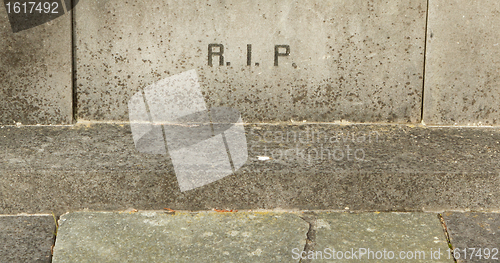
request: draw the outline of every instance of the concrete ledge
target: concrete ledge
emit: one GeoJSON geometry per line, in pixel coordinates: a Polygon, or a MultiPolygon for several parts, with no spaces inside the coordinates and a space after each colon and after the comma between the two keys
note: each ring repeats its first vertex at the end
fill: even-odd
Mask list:
{"type": "Polygon", "coordinates": [[[345,209],[364,211],[406,211],[466,209],[479,210],[496,210],[500,208],[499,180],[500,130],[473,128],[439,128],[387,125],[334,125],[330,124],[276,125],[245,125],[248,149],[248,160],[235,174],[193,190],[181,193],[169,155],[140,154],[135,148],[129,126],[116,124],[96,124],[61,127],[38,126],[22,127],[6,126],[0,129],[0,168],[0,212],[8,214],[22,212],[55,212],[60,213],[88,208],[98,210],[122,210],[130,207],[153,210],[165,207],[184,210],[200,210],[216,208],[251,209],[263,208],[306,209],[345,209]],[[279,134],[299,134],[297,141],[290,138],[279,142],[279,134]],[[322,134],[319,140],[307,139],[307,134],[322,134]],[[327,156],[326,149],[337,152],[337,156],[327,156]],[[315,152],[325,152],[322,157],[315,152]],[[287,155],[279,156],[288,150],[287,155]],[[349,156],[347,146],[351,151],[349,156]]]}

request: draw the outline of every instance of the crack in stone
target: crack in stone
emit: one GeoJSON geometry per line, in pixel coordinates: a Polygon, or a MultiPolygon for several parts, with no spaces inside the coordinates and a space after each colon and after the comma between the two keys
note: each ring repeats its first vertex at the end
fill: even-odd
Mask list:
{"type": "Polygon", "coordinates": [[[453,253],[453,246],[452,246],[450,238],[446,224],[446,223],[442,215],[443,214],[438,214],[438,217],[440,221],[443,228],[443,231],[445,235],[446,240],[448,244],[449,249],[451,249],[452,250],[451,252],[454,262],[458,262],[457,261],[454,256],[453,253]]]}
{"type": "MultiPolygon", "coordinates": [[[[306,212],[303,217],[300,217],[309,224],[309,229],[306,235],[306,243],[302,252],[301,253],[301,257],[304,253],[305,256],[310,251],[314,251],[316,239],[316,214],[313,212],[306,212]]],[[[303,259],[301,258],[299,262],[300,263],[308,263],[312,261],[311,259],[303,259]]]]}
{"type": "Polygon", "coordinates": [[[53,255],[56,241],[57,237],[57,235],[59,227],[59,222],[60,216],[56,216],[53,214],[52,213],[54,220],[54,228],[52,242],[51,249],[50,253],[49,262],[52,262],[53,255]]]}

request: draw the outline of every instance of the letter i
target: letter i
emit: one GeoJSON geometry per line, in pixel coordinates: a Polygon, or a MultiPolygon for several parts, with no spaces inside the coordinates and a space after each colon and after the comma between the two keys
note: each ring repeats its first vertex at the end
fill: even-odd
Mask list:
{"type": "Polygon", "coordinates": [[[252,46],[251,44],[247,44],[247,66],[251,66],[251,58],[252,46]]]}

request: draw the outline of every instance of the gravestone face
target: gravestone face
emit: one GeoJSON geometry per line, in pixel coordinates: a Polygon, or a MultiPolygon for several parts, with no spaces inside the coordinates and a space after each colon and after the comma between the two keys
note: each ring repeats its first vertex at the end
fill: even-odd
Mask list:
{"type": "Polygon", "coordinates": [[[199,77],[201,90],[208,108],[224,106],[239,110],[245,122],[302,121],[329,122],[342,119],[360,122],[420,122],[423,73],[423,60],[426,8],[426,1],[352,1],[347,4],[341,0],[319,1],[207,1],[202,3],[190,1],[142,1],[126,2],[110,0],[106,1],[86,1],[79,3],[75,11],[78,118],[86,120],[128,120],[127,102],[135,93],[162,79],[194,69],[199,77]]]}
{"type": "Polygon", "coordinates": [[[500,80],[498,72],[500,65],[500,19],[498,15],[500,8],[500,2],[487,2],[431,0],[429,7],[429,23],[428,27],[424,109],[424,122],[428,124],[449,125],[472,125],[477,124],[500,125],[500,112],[497,107],[500,99],[500,80]]]}
{"type": "Polygon", "coordinates": [[[72,122],[72,83],[71,16],[64,13],[61,3],[56,1],[33,1],[34,5],[23,6],[20,1],[4,1],[4,8],[0,8],[0,124],[67,124],[72,122]],[[46,2],[48,9],[42,9],[46,2]]]}

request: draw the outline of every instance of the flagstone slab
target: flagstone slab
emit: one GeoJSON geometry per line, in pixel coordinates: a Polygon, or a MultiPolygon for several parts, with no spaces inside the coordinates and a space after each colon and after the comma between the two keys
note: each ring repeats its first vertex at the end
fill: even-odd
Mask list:
{"type": "Polygon", "coordinates": [[[442,214],[445,221],[454,253],[455,258],[460,262],[495,262],[499,260],[500,256],[499,246],[500,242],[500,214],[496,213],[473,213],[469,212],[465,213],[449,212],[442,214]]]}
{"type": "Polygon", "coordinates": [[[57,241],[54,250],[53,263],[72,262],[232,262],[299,262],[291,258],[291,249],[297,247],[304,247],[306,240],[306,234],[309,228],[309,224],[295,214],[285,213],[259,213],[241,212],[227,213],[205,212],[193,213],[177,212],[173,214],[168,214],[161,212],[116,213],[82,212],[65,214],[61,217],[57,241]]]}
{"type": "Polygon", "coordinates": [[[318,213],[313,221],[314,237],[314,244],[310,251],[302,256],[313,260],[311,262],[352,262],[365,262],[369,261],[378,262],[455,262],[448,252],[448,244],[441,224],[436,214],[428,213],[377,213],[318,213]]]}
{"type": "Polygon", "coordinates": [[[0,215],[0,262],[24,263],[28,262],[47,263],[51,262],[51,247],[54,241],[56,228],[54,218],[50,215],[0,215]]]}

